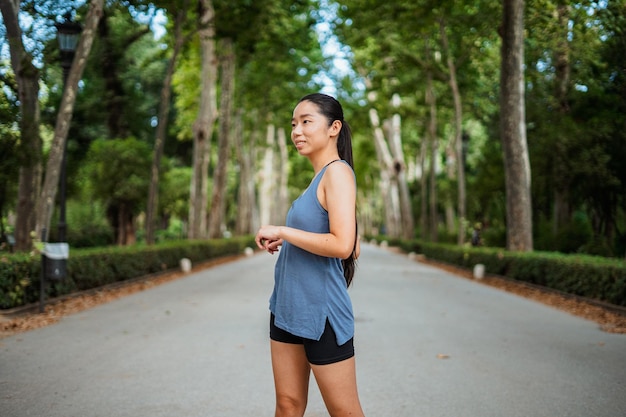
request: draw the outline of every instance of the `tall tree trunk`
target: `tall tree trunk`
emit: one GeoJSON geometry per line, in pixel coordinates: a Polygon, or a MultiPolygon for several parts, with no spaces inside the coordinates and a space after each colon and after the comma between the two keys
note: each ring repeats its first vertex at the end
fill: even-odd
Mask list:
{"type": "Polygon", "coordinates": [[[570,64],[570,42],[568,38],[570,30],[570,5],[568,0],[560,0],[557,6],[557,11],[558,45],[555,51],[555,55],[556,91],[556,97],[559,105],[559,109],[562,114],[568,113],[570,108],[568,98],[571,71],[570,64]]]}
{"type": "Polygon", "coordinates": [[[233,108],[235,73],[235,53],[233,40],[229,38],[221,39],[221,54],[220,58],[221,76],[221,89],[220,112],[218,142],[218,159],[214,175],[214,179],[210,213],[209,218],[209,238],[216,238],[221,237],[225,227],[225,210],[226,202],[225,198],[227,183],[227,170],[229,161],[230,149],[230,139],[232,127],[231,123],[233,108]]]}
{"type": "Polygon", "coordinates": [[[202,60],[201,65],[201,87],[199,111],[193,126],[194,141],[193,154],[193,167],[190,190],[189,226],[188,239],[194,239],[206,238],[207,197],[208,171],[210,152],[210,142],[214,124],[217,117],[216,98],[217,63],[215,53],[215,13],[211,0],[200,0],[199,31],[200,44],[202,60]]]}
{"type": "Polygon", "coordinates": [[[120,246],[128,246],[136,243],[136,239],[134,223],[134,216],[131,209],[129,208],[128,204],[122,202],[115,207],[111,207],[117,218],[117,231],[116,243],[120,246]]]}
{"type": "Polygon", "coordinates": [[[381,170],[380,175],[380,190],[384,204],[385,224],[385,234],[390,237],[400,237],[401,233],[401,215],[400,200],[397,183],[395,178],[394,161],[386,141],[384,132],[380,125],[380,120],[376,109],[372,108],[369,112],[370,121],[374,130],[375,147],[377,156],[381,170]]]}
{"type": "Polygon", "coordinates": [[[46,168],[46,172],[38,208],[37,235],[41,233],[42,228],[49,229],[55,198],[59,182],[59,178],[63,162],[68,134],[73,114],[73,110],[80,81],[85,67],[95,38],[97,27],[103,13],[103,6],[104,0],[92,0],[80,38],[72,65],[66,81],[59,110],[57,116],[54,135],[46,168]]]}
{"type": "MultiPolygon", "coordinates": [[[[456,214],[452,190],[449,188],[445,190],[444,200],[445,222],[447,232],[452,235],[457,231],[456,220],[456,214]]],[[[456,156],[454,148],[454,138],[451,138],[450,141],[445,148],[445,153],[446,157],[445,162],[445,168],[447,179],[451,185],[456,179],[456,169],[457,164],[456,160],[456,156]]]]}
{"type": "Polygon", "coordinates": [[[278,152],[279,161],[276,172],[278,183],[276,199],[277,205],[274,211],[277,218],[273,220],[273,224],[281,224],[278,222],[284,222],[290,205],[289,202],[288,190],[289,164],[287,142],[287,136],[284,128],[279,128],[277,132],[278,152]]]}
{"type": "Polygon", "coordinates": [[[419,179],[420,181],[420,190],[421,194],[420,205],[420,221],[421,235],[422,239],[427,239],[430,237],[429,228],[428,203],[428,184],[427,165],[430,146],[430,142],[428,134],[426,134],[421,143],[418,163],[420,167],[421,175],[419,179]]]}
{"type": "MultiPolygon", "coordinates": [[[[390,145],[390,149],[394,159],[394,165],[393,167],[398,186],[400,203],[401,229],[401,236],[406,239],[411,239],[414,235],[414,222],[411,203],[411,199],[407,180],[405,159],[402,145],[401,128],[401,116],[397,113],[392,116],[391,124],[390,145]]],[[[394,107],[400,106],[400,96],[396,94],[393,98],[394,107]]]]}
{"type": "Polygon", "coordinates": [[[465,163],[463,155],[462,112],[462,102],[456,74],[456,66],[449,47],[445,21],[442,17],[440,21],[440,30],[443,49],[447,59],[447,64],[449,76],[449,84],[452,92],[454,105],[454,148],[456,156],[457,177],[458,223],[458,235],[457,244],[462,245],[465,239],[466,209],[466,195],[465,172],[465,163]]]}
{"type": "MultiPolygon", "coordinates": [[[[11,65],[16,78],[21,111],[19,125],[21,138],[18,144],[18,153],[20,160],[17,209],[17,214],[15,228],[15,249],[19,251],[26,251],[32,249],[32,241],[31,232],[36,229],[36,216],[37,198],[39,194],[42,165],[42,143],[39,130],[40,118],[39,93],[39,72],[32,62],[32,57],[26,52],[22,39],[22,33],[19,22],[20,0],[2,0],[0,4],[10,51],[11,65]]],[[[41,231],[35,235],[38,240],[41,236],[41,231]]]]}
{"type": "Polygon", "coordinates": [[[234,140],[235,150],[239,164],[239,186],[237,208],[236,234],[241,235],[252,234],[259,225],[255,221],[256,199],[254,175],[254,161],[256,161],[256,136],[257,130],[253,130],[248,144],[244,144],[243,131],[244,133],[243,118],[243,110],[240,109],[236,115],[235,124],[234,140]]]}
{"type": "Polygon", "coordinates": [[[275,138],[275,126],[271,123],[267,125],[266,136],[266,144],[260,181],[260,205],[260,221],[262,225],[272,224],[272,211],[274,208],[272,201],[275,194],[274,169],[273,165],[275,160],[274,154],[275,138]]]}
{"type": "Polygon", "coordinates": [[[500,96],[501,126],[501,139],[503,144],[506,191],[507,237],[507,249],[517,251],[533,251],[532,224],[531,191],[531,177],[526,135],[523,64],[524,66],[524,0],[504,0],[503,19],[501,30],[502,38],[500,96]]]}
{"type": "MultiPolygon", "coordinates": [[[[558,45],[554,52],[555,72],[555,95],[558,105],[561,122],[565,124],[565,119],[570,111],[568,96],[571,70],[570,65],[569,25],[570,19],[568,1],[561,0],[557,6],[557,20],[558,45]]],[[[556,159],[554,167],[556,171],[554,177],[558,180],[554,193],[554,207],[553,230],[555,235],[561,227],[569,222],[571,218],[571,211],[569,191],[570,187],[570,177],[568,172],[561,172],[568,169],[567,161],[557,162],[562,158],[567,158],[568,137],[566,133],[557,133],[558,135],[555,145],[556,150],[555,155],[556,159]]]]}
{"type": "Polygon", "coordinates": [[[437,200],[437,189],[436,184],[437,164],[439,149],[437,134],[437,111],[436,98],[434,89],[432,72],[429,68],[427,71],[426,102],[429,108],[428,135],[427,134],[430,144],[431,158],[429,170],[429,232],[430,240],[434,242],[438,242],[438,223],[437,200]]]}
{"type": "Polygon", "coordinates": [[[155,235],[156,221],[158,210],[160,165],[167,135],[167,130],[171,100],[171,88],[173,76],[176,67],[177,59],[183,44],[182,27],[183,21],[186,14],[186,7],[182,7],[177,13],[174,23],[174,47],[167,68],[160,95],[158,118],[151,171],[151,175],[145,223],[146,233],[146,242],[152,245],[155,241],[155,235]]]}

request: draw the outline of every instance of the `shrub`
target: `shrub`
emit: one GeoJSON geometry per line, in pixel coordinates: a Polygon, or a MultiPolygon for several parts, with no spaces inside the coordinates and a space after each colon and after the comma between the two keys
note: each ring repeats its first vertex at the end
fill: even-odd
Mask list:
{"type": "MultiPolygon", "coordinates": [[[[152,246],[140,245],[121,247],[109,247],[71,250],[67,265],[68,276],[63,280],[46,287],[47,296],[52,297],[64,295],[142,276],[178,268],[180,259],[187,258],[196,263],[229,255],[241,254],[246,246],[252,246],[254,242],[252,237],[240,237],[236,238],[199,241],[172,241],[152,246]]],[[[8,254],[0,257],[0,309],[7,309],[35,302],[39,299],[42,257],[38,254],[8,254]]]]}
{"type": "Polygon", "coordinates": [[[471,268],[477,264],[483,264],[487,273],[501,275],[513,279],[543,286],[567,293],[586,297],[617,305],[626,306],[626,261],[619,259],[577,254],[565,254],[553,252],[513,252],[498,248],[463,246],[422,242],[416,240],[408,241],[390,239],[388,243],[400,247],[403,251],[420,253],[431,259],[466,268],[471,268]]]}

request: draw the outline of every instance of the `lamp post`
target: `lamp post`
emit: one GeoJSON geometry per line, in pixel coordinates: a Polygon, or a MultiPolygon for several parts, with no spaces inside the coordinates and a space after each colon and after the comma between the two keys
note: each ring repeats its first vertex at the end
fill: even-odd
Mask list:
{"type": "MultiPolygon", "coordinates": [[[[61,59],[61,65],[63,69],[63,88],[65,91],[66,82],[71,68],[75,53],[76,47],[83,27],[79,24],[71,21],[67,16],[64,22],[55,24],[57,31],[57,36],[59,44],[61,59]]],[[[60,206],[58,226],[58,241],[65,242],[67,226],[66,221],[66,165],[67,143],[67,137],[64,145],[61,165],[59,190],[60,194],[60,206]]]]}

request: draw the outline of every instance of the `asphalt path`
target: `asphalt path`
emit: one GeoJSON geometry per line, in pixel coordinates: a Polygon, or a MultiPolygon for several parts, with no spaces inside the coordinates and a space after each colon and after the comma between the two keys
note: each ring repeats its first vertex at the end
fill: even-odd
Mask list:
{"type": "MultiPolygon", "coordinates": [[[[626,417],[626,336],[601,332],[595,323],[414,261],[407,256],[365,244],[351,292],[355,311],[358,385],[366,416],[371,417],[626,417]]],[[[65,318],[55,325],[0,339],[0,417],[42,416],[48,417],[273,416],[274,398],[268,339],[268,300],[272,286],[275,256],[262,253],[233,262],[220,265],[65,318]]],[[[327,415],[312,377],[307,417],[327,415]]]]}

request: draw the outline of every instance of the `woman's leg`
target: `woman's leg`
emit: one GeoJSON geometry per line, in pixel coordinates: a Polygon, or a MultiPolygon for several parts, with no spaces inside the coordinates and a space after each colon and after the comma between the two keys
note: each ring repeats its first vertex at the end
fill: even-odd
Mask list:
{"type": "Polygon", "coordinates": [[[327,365],[311,365],[312,370],[329,413],[331,417],[341,417],[345,416],[358,417],[364,416],[358,395],[356,379],[355,358],[353,357],[342,361],[327,365]]]}
{"type": "Polygon", "coordinates": [[[270,340],[271,346],[271,354],[274,377],[276,396],[276,406],[275,417],[303,417],[306,408],[308,397],[309,377],[311,369],[307,359],[303,345],[286,343],[270,340]]]}

